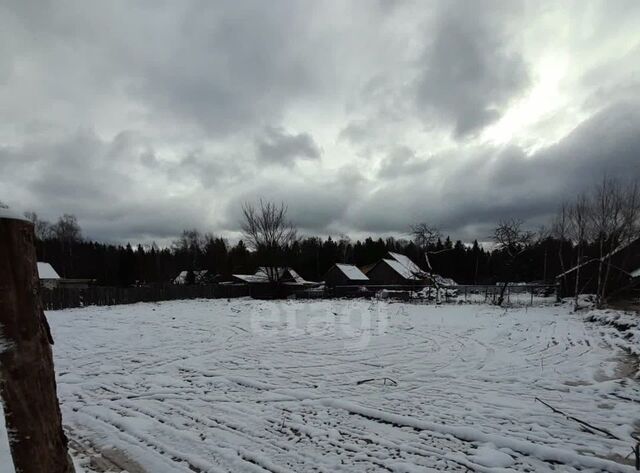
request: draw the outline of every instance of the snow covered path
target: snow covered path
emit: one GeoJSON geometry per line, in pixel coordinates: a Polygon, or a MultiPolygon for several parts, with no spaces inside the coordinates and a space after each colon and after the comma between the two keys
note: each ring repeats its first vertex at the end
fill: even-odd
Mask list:
{"type": "Polygon", "coordinates": [[[640,429],[640,388],[616,343],[616,329],[582,321],[585,314],[573,315],[566,306],[506,310],[484,305],[437,306],[363,301],[276,302],[233,299],[85,308],[47,313],[56,341],[54,350],[63,417],[75,439],[102,448],[112,447],[127,454],[150,473],[168,472],[433,471],[540,471],[635,471],[621,459],[631,451],[631,432],[640,429]],[[613,433],[619,440],[591,431],[535,401],[535,396],[570,414],[613,433]]]}

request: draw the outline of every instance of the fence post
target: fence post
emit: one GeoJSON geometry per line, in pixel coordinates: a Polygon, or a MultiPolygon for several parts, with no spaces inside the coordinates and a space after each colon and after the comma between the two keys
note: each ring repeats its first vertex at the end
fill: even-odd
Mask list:
{"type": "Polygon", "coordinates": [[[15,470],[24,473],[73,473],[74,468],[67,451],[67,440],[62,427],[60,410],[57,395],[51,346],[52,339],[39,296],[39,281],[37,272],[33,224],[0,209],[0,302],[0,393],[4,406],[6,426],[10,433],[10,448],[15,470]]]}

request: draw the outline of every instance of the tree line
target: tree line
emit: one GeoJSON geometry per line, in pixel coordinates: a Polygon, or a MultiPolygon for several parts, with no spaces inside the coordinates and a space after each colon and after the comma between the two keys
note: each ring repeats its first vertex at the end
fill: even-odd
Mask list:
{"type": "Polygon", "coordinates": [[[98,284],[123,286],[170,282],[182,271],[208,270],[224,279],[238,273],[252,273],[260,266],[290,266],[306,279],[319,282],[334,263],[354,264],[359,267],[374,263],[392,251],[405,254],[425,270],[452,279],[461,284],[490,284],[520,281],[552,283],[556,276],[585,261],[600,260],[598,271],[598,297],[604,301],[606,282],[612,269],[602,257],[639,236],[640,194],[638,183],[624,183],[605,177],[598,186],[568,202],[561,204],[558,213],[547,227],[532,231],[516,218],[497,223],[490,245],[454,241],[429,223],[418,223],[407,228],[407,238],[368,238],[354,241],[345,236],[337,237],[298,236],[294,225],[286,219],[286,205],[264,202],[243,205],[243,237],[234,245],[223,237],[193,229],[184,230],[167,248],[155,244],[117,245],[86,240],[74,215],[65,214],[53,223],[42,221],[33,211],[25,214],[34,224],[37,240],[37,252],[39,260],[50,262],[63,277],[95,279],[98,284]]]}
{"type": "MultiPolygon", "coordinates": [[[[37,236],[36,247],[39,260],[51,263],[63,278],[93,278],[101,285],[129,286],[136,284],[170,282],[181,272],[205,269],[226,278],[235,273],[252,273],[260,266],[287,265],[292,267],[304,278],[313,281],[321,281],[328,269],[335,263],[348,263],[361,267],[378,261],[392,251],[405,254],[424,269],[428,269],[425,248],[429,253],[428,259],[434,272],[465,284],[492,284],[503,279],[506,274],[507,253],[500,249],[486,249],[475,240],[470,244],[439,235],[427,244],[416,240],[409,230],[407,238],[368,238],[354,241],[343,235],[339,238],[308,236],[292,238],[276,256],[266,256],[267,251],[250,238],[243,238],[233,245],[225,238],[193,229],[185,230],[169,247],[160,247],[156,244],[117,245],[98,242],[85,239],[77,219],[71,215],[65,215],[53,224],[43,221],[33,212],[27,214],[34,224],[37,236]]],[[[529,248],[526,256],[513,274],[517,280],[549,280],[560,270],[557,261],[549,256],[557,254],[559,241],[550,237],[529,248]]],[[[569,247],[565,242],[566,258],[569,258],[569,247]]]]}

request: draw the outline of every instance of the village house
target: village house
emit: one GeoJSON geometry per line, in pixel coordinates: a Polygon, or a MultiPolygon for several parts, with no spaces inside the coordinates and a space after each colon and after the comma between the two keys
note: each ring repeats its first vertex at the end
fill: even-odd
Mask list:
{"type": "Polygon", "coordinates": [[[233,274],[232,277],[235,282],[250,284],[266,284],[272,282],[278,282],[287,286],[312,286],[317,284],[317,283],[305,280],[294,269],[287,267],[259,267],[254,274],[233,274]]]}
{"type": "Polygon", "coordinates": [[[356,266],[348,264],[334,264],[327,272],[325,275],[325,284],[330,287],[352,285],[362,285],[367,284],[370,282],[368,277],[356,266]]]}
{"type": "Polygon", "coordinates": [[[53,267],[49,263],[43,262],[37,262],[37,268],[41,286],[48,289],[53,289],[59,286],[60,277],[53,267]]]}
{"type": "Polygon", "coordinates": [[[373,285],[382,285],[386,286],[403,285],[417,285],[426,284],[430,275],[421,269],[412,261],[407,256],[393,252],[388,253],[389,258],[383,258],[372,266],[366,267],[366,275],[373,285]]]}
{"type": "Polygon", "coordinates": [[[42,262],[37,262],[37,268],[40,281],[41,287],[47,289],[65,288],[82,289],[88,288],[92,284],[96,281],[92,279],[76,278],[61,278],[50,263],[42,262]]]}

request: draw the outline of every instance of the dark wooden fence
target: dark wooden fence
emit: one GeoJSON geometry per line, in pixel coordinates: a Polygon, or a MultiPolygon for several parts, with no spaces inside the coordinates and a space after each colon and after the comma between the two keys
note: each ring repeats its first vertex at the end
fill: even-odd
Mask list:
{"type": "Polygon", "coordinates": [[[46,310],[53,310],[80,307],[92,305],[114,305],[171,300],[205,298],[241,297],[250,295],[248,286],[242,285],[179,285],[167,284],[144,287],[130,287],[126,288],[95,286],[83,289],[71,288],[61,288],[51,289],[41,288],[40,292],[43,306],[46,310]]]}
{"type": "MultiPolygon", "coordinates": [[[[390,299],[407,300],[411,299],[444,302],[496,303],[502,287],[495,285],[467,285],[443,286],[438,289],[432,286],[382,285],[349,285],[347,286],[338,286],[326,289],[324,297],[369,298],[382,296],[390,299]]],[[[545,301],[555,301],[557,296],[557,285],[531,284],[529,285],[513,285],[506,288],[504,296],[506,305],[531,305],[545,301]]],[[[300,293],[297,297],[306,298],[304,293],[300,293]]]]}
{"type": "MultiPolygon", "coordinates": [[[[210,299],[217,298],[251,297],[261,299],[294,296],[301,299],[334,298],[369,298],[380,296],[391,299],[406,300],[412,299],[441,302],[495,303],[501,288],[495,285],[473,286],[453,286],[440,288],[419,286],[340,286],[302,290],[290,287],[284,287],[276,294],[269,285],[226,284],[196,285],[179,285],[167,284],[150,286],[125,288],[96,286],[83,289],[72,288],[40,289],[43,307],[47,310],[54,310],[95,305],[113,305],[172,300],[206,298],[210,299]]],[[[505,293],[505,303],[513,305],[529,305],[554,298],[556,287],[551,285],[522,285],[508,287],[505,293]]]]}

